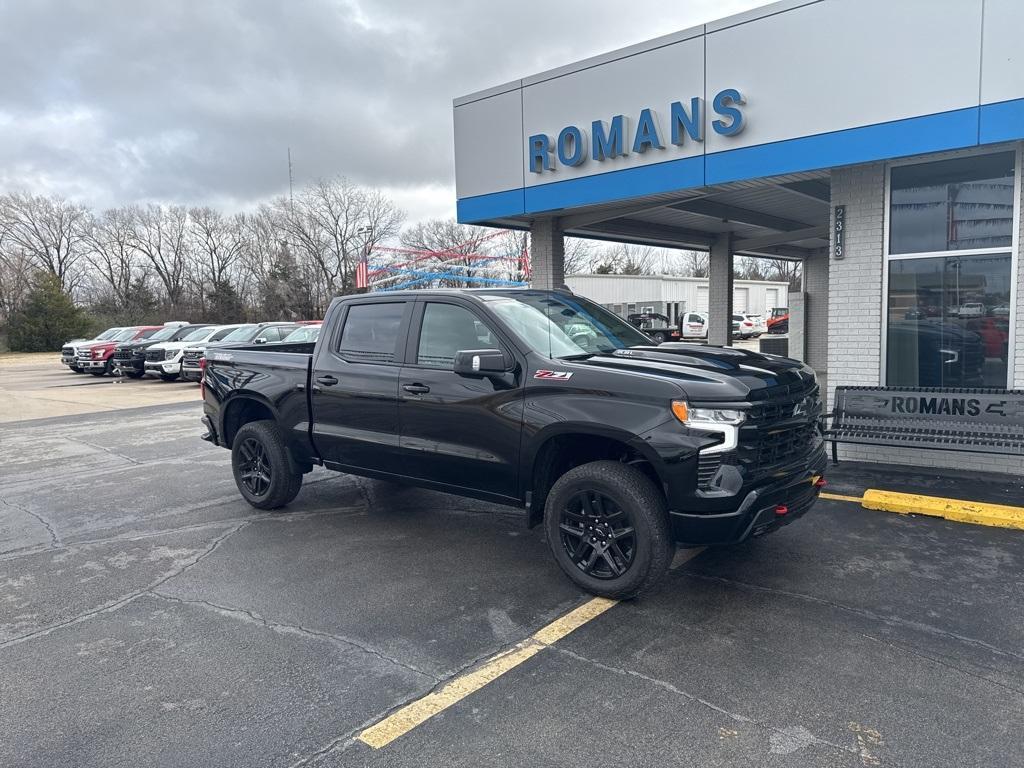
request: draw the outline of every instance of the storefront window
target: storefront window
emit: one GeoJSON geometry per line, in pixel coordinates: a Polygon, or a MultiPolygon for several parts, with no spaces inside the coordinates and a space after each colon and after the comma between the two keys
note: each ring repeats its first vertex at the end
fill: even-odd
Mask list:
{"type": "Polygon", "coordinates": [[[887,384],[891,386],[953,387],[1007,387],[1010,314],[1011,258],[1009,253],[988,255],[949,256],[891,260],[889,266],[887,384]]]}
{"type": "Polygon", "coordinates": [[[958,158],[944,161],[893,167],[891,173],[890,206],[890,254],[918,253],[973,249],[1006,248],[1011,246],[1014,205],[1014,152],[958,158]]]}

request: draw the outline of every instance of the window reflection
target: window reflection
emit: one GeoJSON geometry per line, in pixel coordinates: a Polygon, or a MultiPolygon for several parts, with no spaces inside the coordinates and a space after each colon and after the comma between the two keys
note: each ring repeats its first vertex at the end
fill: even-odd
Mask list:
{"type": "Polygon", "coordinates": [[[929,163],[894,167],[891,172],[890,227],[890,253],[896,254],[1007,247],[1011,246],[1014,203],[1014,152],[1005,152],[929,163]]]}
{"type": "Polygon", "coordinates": [[[887,384],[891,386],[978,386],[1004,388],[1007,384],[1010,305],[1011,259],[1009,253],[988,256],[948,257],[893,260],[889,266],[887,384]]]}

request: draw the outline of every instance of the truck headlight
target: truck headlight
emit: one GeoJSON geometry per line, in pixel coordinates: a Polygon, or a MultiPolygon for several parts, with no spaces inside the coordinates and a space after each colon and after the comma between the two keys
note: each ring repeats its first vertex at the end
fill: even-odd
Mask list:
{"type": "Polygon", "coordinates": [[[101,349],[96,349],[98,350],[93,350],[92,354],[93,358],[94,358],[98,359],[103,357],[104,351],[101,349]]]}
{"type": "Polygon", "coordinates": [[[170,360],[177,356],[177,350],[167,349],[169,350],[165,350],[165,359],[170,360]]]}
{"type": "Polygon", "coordinates": [[[746,415],[743,411],[735,409],[723,409],[700,407],[690,407],[686,401],[672,401],[672,413],[682,422],[688,425],[726,425],[737,426],[745,421],[746,415]]]}
{"type": "Polygon", "coordinates": [[[701,449],[701,453],[724,453],[734,450],[738,444],[739,426],[746,420],[746,414],[739,409],[692,407],[685,401],[672,401],[672,412],[680,422],[692,429],[705,432],[721,434],[723,442],[701,449]]]}

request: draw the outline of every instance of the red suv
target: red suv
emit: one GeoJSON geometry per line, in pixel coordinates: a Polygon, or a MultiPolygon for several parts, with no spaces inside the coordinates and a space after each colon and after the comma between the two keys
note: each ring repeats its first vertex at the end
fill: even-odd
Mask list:
{"type": "Polygon", "coordinates": [[[107,340],[82,345],[77,347],[77,364],[80,369],[96,376],[103,376],[111,373],[113,366],[113,355],[118,344],[128,341],[134,341],[146,338],[160,330],[164,326],[136,326],[123,329],[120,333],[107,340]]]}

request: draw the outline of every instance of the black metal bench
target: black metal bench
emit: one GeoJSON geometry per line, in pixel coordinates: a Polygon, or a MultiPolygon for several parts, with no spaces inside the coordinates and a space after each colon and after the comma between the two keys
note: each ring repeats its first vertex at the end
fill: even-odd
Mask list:
{"type": "Polygon", "coordinates": [[[1024,457],[1024,390],[891,387],[836,387],[834,410],[825,417],[824,438],[832,443],[832,461],[838,464],[837,443],[844,443],[998,454],[1024,457]]]}

